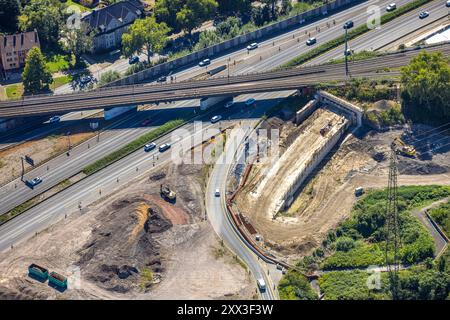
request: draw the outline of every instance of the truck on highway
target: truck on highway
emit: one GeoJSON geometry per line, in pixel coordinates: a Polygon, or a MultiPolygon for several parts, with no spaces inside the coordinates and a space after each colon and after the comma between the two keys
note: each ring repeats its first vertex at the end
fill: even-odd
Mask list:
{"type": "Polygon", "coordinates": [[[223,102],[227,103],[231,101],[233,101],[233,97],[227,96],[218,96],[220,97],[216,97],[202,98],[200,100],[200,110],[205,110],[213,106],[223,102]]]}
{"type": "Polygon", "coordinates": [[[258,278],[257,281],[258,288],[259,288],[261,292],[264,292],[266,290],[266,286],[265,282],[263,278],[258,278]]]}
{"type": "Polygon", "coordinates": [[[29,275],[32,277],[36,277],[40,279],[46,281],[49,275],[49,274],[47,269],[36,264],[32,263],[28,268],[29,275]]]}

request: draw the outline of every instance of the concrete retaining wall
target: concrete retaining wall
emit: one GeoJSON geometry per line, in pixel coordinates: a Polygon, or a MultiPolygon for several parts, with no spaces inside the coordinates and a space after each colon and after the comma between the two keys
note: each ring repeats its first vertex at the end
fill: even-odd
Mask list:
{"type": "Polygon", "coordinates": [[[291,186],[282,199],[283,199],[280,209],[287,209],[292,203],[295,198],[293,197],[302,184],[306,179],[313,171],[316,167],[324,158],[331,150],[342,137],[346,131],[350,124],[351,123],[347,119],[343,119],[338,130],[333,130],[329,132],[329,138],[322,148],[315,152],[307,163],[305,163],[304,168],[301,172],[297,177],[291,186]]]}
{"type": "Polygon", "coordinates": [[[363,110],[357,106],[352,104],[347,101],[337,97],[327,92],[323,91],[318,91],[317,96],[318,101],[322,104],[326,105],[330,105],[337,108],[347,114],[350,119],[357,127],[361,126],[362,122],[363,110]]]}
{"type": "Polygon", "coordinates": [[[265,37],[271,36],[301,24],[305,24],[320,17],[337,11],[345,7],[366,1],[367,0],[336,0],[314,9],[286,19],[276,23],[271,24],[254,31],[242,35],[220,43],[171,61],[160,64],[148,69],[139,72],[135,74],[113,82],[106,86],[115,86],[128,85],[142,82],[147,79],[151,79],[156,78],[162,75],[167,74],[175,69],[188,66],[205,58],[217,56],[230,49],[235,48],[265,37]]]}
{"type": "Polygon", "coordinates": [[[317,109],[318,102],[319,101],[315,99],[310,101],[305,105],[305,106],[298,111],[296,113],[296,118],[295,122],[297,125],[304,121],[306,119],[317,109]]]}

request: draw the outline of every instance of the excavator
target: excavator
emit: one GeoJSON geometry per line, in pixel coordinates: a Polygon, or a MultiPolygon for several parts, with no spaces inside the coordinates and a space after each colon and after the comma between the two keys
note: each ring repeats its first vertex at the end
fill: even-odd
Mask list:
{"type": "Polygon", "coordinates": [[[416,151],[414,147],[405,143],[400,137],[398,137],[394,139],[394,143],[400,148],[397,149],[399,153],[409,157],[415,157],[416,153],[416,151]]]}
{"type": "Polygon", "coordinates": [[[161,184],[160,187],[160,191],[161,197],[170,202],[172,202],[176,200],[176,193],[172,190],[169,187],[169,186],[161,184]]]}

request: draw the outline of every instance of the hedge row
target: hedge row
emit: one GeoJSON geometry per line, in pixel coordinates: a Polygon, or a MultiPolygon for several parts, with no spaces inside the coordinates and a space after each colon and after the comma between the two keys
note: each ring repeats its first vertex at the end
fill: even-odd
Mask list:
{"type": "Polygon", "coordinates": [[[186,122],[186,120],[180,119],[169,121],[155,129],[143,135],[124,146],[89,165],[83,168],[82,172],[87,175],[90,175],[106,167],[116,161],[122,158],[143,147],[147,143],[159,137],[180,126],[186,122]]]}
{"type": "MultiPolygon", "coordinates": [[[[294,58],[281,66],[283,68],[293,67],[304,63],[324,53],[345,43],[345,35],[341,36],[316,47],[313,49],[294,58]]],[[[380,21],[381,24],[384,24],[396,18],[397,17],[417,8],[433,0],[416,0],[401,7],[394,11],[385,14],[381,16],[380,21]]],[[[371,30],[366,24],[358,27],[348,32],[348,40],[355,38],[371,30]]]]}

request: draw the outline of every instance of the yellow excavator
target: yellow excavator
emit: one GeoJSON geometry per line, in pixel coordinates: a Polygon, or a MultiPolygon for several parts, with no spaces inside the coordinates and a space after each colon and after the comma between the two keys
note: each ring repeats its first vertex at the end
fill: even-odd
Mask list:
{"type": "Polygon", "coordinates": [[[169,186],[160,184],[160,193],[163,198],[170,202],[176,200],[176,193],[169,188],[169,186]]]}
{"type": "Polygon", "coordinates": [[[394,143],[400,148],[396,149],[402,154],[406,156],[413,157],[415,157],[416,153],[416,151],[414,147],[405,143],[400,137],[398,137],[394,139],[394,143]]]}

